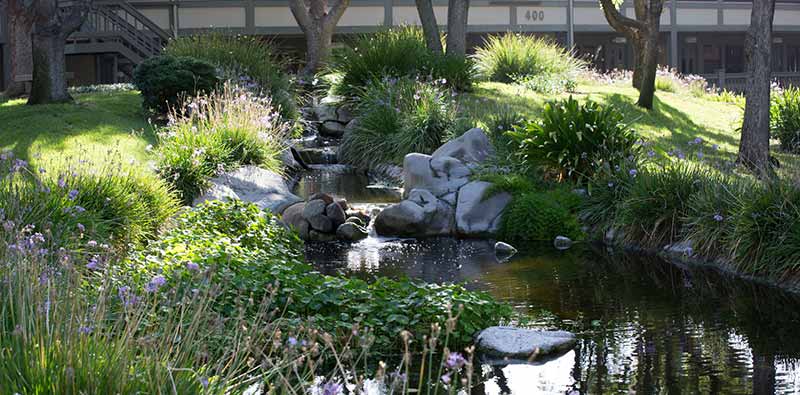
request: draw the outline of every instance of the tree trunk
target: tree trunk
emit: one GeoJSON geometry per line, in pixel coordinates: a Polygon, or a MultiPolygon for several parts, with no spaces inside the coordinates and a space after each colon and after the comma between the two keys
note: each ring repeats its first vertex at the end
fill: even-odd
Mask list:
{"type": "Polygon", "coordinates": [[[32,28],[30,19],[23,13],[15,8],[11,3],[8,6],[9,23],[10,67],[11,80],[6,88],[5,97],[16,97],[25,94],[25,83],[16,81],[17,76],[24,75],[31,75],[33,67],[32,54],[31,28],[32,28]]]}
{"type": "Polygon", "coordinates": [[[325,29],[320,26],[315,26],[306,33],[306,42],[307,48],[306,63],[302,71],[304,75],[310,76],[320,69],[325,61],[329,56],[331,51],[333,30],[325,29]]]}
{"type": "Polygon", "coordinates": [[[446,44],[446,53],[450,55],[455,55],[466,56],[466,36],[469,4],[469,0],[448,0],[448,20],[446,44]]]}
{"type": "Polygon", "coordinates": [[[431,0],[416,0],[416,4],[426,42],[428,48],[433,52],[438,53],[442,53],[443,51],[441,40],[439,33],[437,20],[434,12],[431,0]]]}
{"type": "Polygon", "coordinates": [[[642,67],[646,63],[644,55],[645,51],[644,44],[642,40],[638,38],[631,38],[634,55],[634,68],[632,78],[632,85],[636,90],[641,90],[642,73],[643,73],[642,67]]]}
{"type": "Polygon", "coordinates": [[[65,56],[65,46],[66,38],[63,34],[38,31],[33,36],[33,81],[28,104],[37,104],[67,102],[73,100],[67,90],[65,56]]]}
{"type": "Polygon", "coordinates": [[[745,95],[746,99],[738,161],[755,172],[758,176],[763,178],[773,175],[769,160],[770,116],[770,87],[772,30],[775,0],[753,0],[751,16],[751,23],[747,33],[745,44],[745,59],[748,76],[747,89],[745,95]]]}
{"type": "Polygon", "coordinates": [[[636,66],[639,73],[639,96],[637,104],[641,108],[652,109],[654,100],[655,90],[655,82],[657,69],[658,51],[658,30],[654,32],[648,32],[642,47],[642,53],[639,58],[640,66],[636,66]]]}

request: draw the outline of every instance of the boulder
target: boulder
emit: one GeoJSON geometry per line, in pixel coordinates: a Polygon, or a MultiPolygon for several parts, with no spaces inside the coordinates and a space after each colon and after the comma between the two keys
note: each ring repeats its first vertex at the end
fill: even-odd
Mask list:
{"type": "Polygon", "coordinates": [[[425,189],[433,193],[437,198],[457,191],[461,187],[469,182],[469,169],[456,159],[448,157],[440,157],[433,161],[431,156],[417,153],[412,153],[404,156],[403,173],[403,180],[405,191],[405,197],[407,197],[409,192],[414,189],[425,189]],[[453,176],[448,172],[453,171],[453,176]]]}
{"type": "Polygon", "coordinates": [[[517,253],[517,249],[511,245],[507,243],[503,242],[495,242],[494,248],[496,256],[505,258],[509,258],[517,253]]]}
{"type": "Polygon", "coordinates": [[[314,107],[314,113],[318,121],[322,122],[327,121],[334,121],[338,120],[337,109],[335,105],[331,104],[322,104],[314,107]]]}
{"type": "Polygon", "coordinates": [[[222,200],[237,199],[253,203],[263,210],[268,210],[276,214],[280,214],[288,207],[303,200],[299,197],[293,194],[280,174],[255,166],[244,166],[210,179],[211,186],[204,194],[194,200],[193,205],[209,200],[222,200]]]}
{"type": "Polygon", "coordinates": [[[346,212],[349,208],[349,206],[347,200],[342,198],[343,199],[339,199],[335,200],[335,204],[336,203],[346,212]]]}
{"type": "Polygon", "coordinates": [[[310,236],[311,227],[310,223],[306,220],[303,219],[298,225],[296,229],[298,233],[298,236],[303,240],[308,240],[310,236]]]}
{"type": "Polygon", "coordinates": [[[326,206],[334,202],[334,199],[329,195],[325,193],[319,192],[312,195],[307,199],[310,200],[315,200],[320,199],[318,200],[323,200],[326,206]]]}
{"type": "MultiPolygon", "coordinates": [[[[369,224],[371,220],[371,215],[359,210],[351,210],[347,212],[347,217],[355,217],[361,220],[365,226],[369,224]]],[[[378,212],[380,211],[379,209],[378,212]]]]}
{"type": "Polygon", "coordinates": [[[312,229],[319,232],[330,233],[335,230],[335,224],[331,219],[324,215],[316,215],[306,219],[310,225],[312,229]]]}
{"type": "Polygon", "coordinates": [[[336,109],[337,119],[340,123],[347,124],[355,119],[355,117],[349,107],[345,105],[341,105],[336,109]]]}
{"type": "Polygon", "coordinates": [[[327,217],[332,221],[334,228],[335,228],[344,223],[346,219],[345,211],[342,208],[338,203],[335,202],[327,205],[325,213],[327,217]]]}
{"type": "Polygon", "coordinates": [[[311,217],[324,216],[326,209],[327,205],[323,199],[310,199],[305,205],[302,215],[308,221],[311,217]]]}
{"type": "Polygon", "coordinates": [[[431,192],[421,189],[413,189],[409,195],[408,199],[388,207],[381,211],[375,219],[375,229],[378,234],[383,235],[414,237],[425,237],[452,234],[454,229],[454,215],[452,207],[435,197],[431,192]]]}
{"type": "Polygon", "coordinates": [[[557,236],[554,240],[554,247],[558,250],[566,250],[570,248],[572,246],[573,242],[571,239],[565,236],[557,236]]]}
{"type": "Polygon", "coordinates": [[[299,228],[300,224],[305,221],[303,213],[306,203],[302,202],[293,205],[284,210],[281,218],[284,224],[288,226],[292,227],[296,229],[299,228]]]}
{"type": "Polygon", "coordinates": [[[473,165],[482,163],[494,155],[494,150],[489,139],[483,131],[479,128],[474,128],[467,131],[461,136],[446,143],[436,150],[432,155],[434,157],[441,157],[443,156],[452,157],[468,165],[473,165]]]}
{"type": "Polygon", "coordinates": [[[465,236],[483,236],[496,234],[499,229],[501,216],[506,207],[511,201],[511,195],[505,192],[496,194],[486,199],[486,194],[492,184],[487,182],[479,181],[474,181],[465,185],[459,190],[455,216],[458,233],[465,236]]]}
{"type": "Polygon", "coordinates": [[[346,222],[337,227],[336,234],[339,239],[351,241],[357,241],[366,238],[368,235],[368,231],[364,228],[354,223],[350,222],[346,222]]]}
{"type": "Polygon", "coordinates": [[[566,352],[575,347],[577,340],[574,334],[566,331],[543,331],[510,327],[496,326],[485,329],[478,334],[475,341],[477,352],[483,357],[505,359],[511,359],[527,361],[533,361],[548,357],[552,357],[566,352]]]}
{"type": "Polygon", "coordinates": [[[309,233],[309,236],[307,240],[314,242],[326,242],[335,241],[338,237],[332,233],[321,232],[312,229],[309,233]]]}
{"type": "Polygon", "coordinates": [[[346,223],[352,223],[361,227],[365,227],[366,225],[362,219],[358,217],[354,216],[350,217],[348,217],[345,222],[346,223]]]}
{"type": "Polygon", "coordinates": [[[694,256],[693,242],[690,240],[686,240],[669,245],[665,246],[664,250],[668,255],[679,258],[686,258],[694,256]]]}
{"type": "Polygon", "coordinates": [[[320,123],[319,131],[321,135],[327,137],[338,138],[342,137],[346,129],[346,125],[334,120],[329,121],[325,121],[320,123]]]}

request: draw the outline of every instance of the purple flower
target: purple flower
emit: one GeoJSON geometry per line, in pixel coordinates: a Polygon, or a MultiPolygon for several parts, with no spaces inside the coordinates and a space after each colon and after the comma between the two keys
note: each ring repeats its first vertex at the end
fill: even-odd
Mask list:
{"type": "Polygon", "coordinates": [[[194,271],[198,271],[199,269],[199,265],[196,263],[192,262],[188,262],[187,264],[186,262],[186,268],[189,270],[194,271]]]}
{"type": "Polygon", "coordinates": [[[85,232],[85,226],[83,224],[79,223],[77,225],[78,230],[82,233],[85,232]]]}
{"type": "Polygon", "coordinates": [[[459,353],[450,353],[447,357],[445,364],[448,368],[453,369],[458,369],[463,366],[466,362],[465,358],[459,353]]]}
{"type": "Polygon", "coordinates": [[[200,382],[203,388],[206,389],[208,388],[209,382],[208,378],[206,377],[202,377],[200,380],[200,382]]]}
{"type": "Polygon", "coordinates": [[[82,326],[79,328],[79,332],[82,334],[87,335],[92,333],[93,331],[93,327],[89,326],[82,326]]]}
{"type": "Polygon", "coordinates": [[[719,150],[719,146],[716,144],[714,144],[710,147],[714,150],[719,150]]]}
{"type": "Polygon", "coordinates": [[[448,372],[442,376],[441,377],[441,381],[445,384],[449,384],[451,381],[451,373],[448,372]]]}
{"type": "Polygon", "coordinates": [[[57,182],[58,187],[64,189],[66,185],[66,181],[63,175],[61,176],[60,176],[57,182]]]}
{"type": "Polygon", "coordinates": [[[714,215],[713,218],[715,221],[720,222],[724,220],[724,217],[718,213],[714,215]]]}
{"type": "Polygon", "coordinates": [[[697,154],[696,153],[698,159],[703,159],[704,157],[704,155],[702,151],[698,151],[697,154]]]}
{"type": "Polygon", "coordinates": [[[638,173],[639,172],[635,169],[630,169],[629,171],[629,175],[633,177],[635,177],[638,173]]]}
{"type": "Polygon", "coordinates": [[[333,381],[325,383],[322,387],[322,395],[338,395],[341,393],[342,389],[342,385],[333,381]]]}
{"type": "Polygon", "coordinates": [[[162,286],[166,283],[166,279],[162,276],[160,275],[156,275],[149,281],[145,288],[146,291],[151,293],[155,292],[162,286]]]}
{"type": "Polygon", "coordinates": [[[95,270],[99,269],[100,265],[99,258],[96,254],[89,259],[89,260],[86,266],[88,268],[86,269],[95,270]]]}
{"type": "Polygon", "coordinates": [[[650,158],[654,157],[656,155],[655,151],[651,150],[649,150],[647,154],[650,158]]]}
{"type": "Polygon", "coordinates": [[[294,337],[290,337],[287,339],[287,343],[291,346],[293,347],[297,345],[297,339],[294,337]]]}
{"type": "Polygon", "coordinates": [[[95,240],[91,240],[87,242],[87,246],[91,248],[93,248],[97,246],[98,244],[95,240]]]}
{"type": "Polygon", "coordinates": [[[80,192],[76,189],[73,189],[68,192],[68,199],[71,200],[75,200],[77,197],[79,193],[80,192]]]}

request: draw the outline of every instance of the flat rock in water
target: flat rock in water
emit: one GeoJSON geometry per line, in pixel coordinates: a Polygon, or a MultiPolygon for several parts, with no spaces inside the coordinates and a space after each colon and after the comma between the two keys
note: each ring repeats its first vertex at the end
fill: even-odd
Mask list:
{"type": "Polygon", "coordinates": [[[507,359],[527,361],[534,361],[564,353],[575,347],[577,340],[574,334],[566,331],[544,331],[510,327],[496,326],[485,329],[478,334],[475,341],[477,352],[483,356],[492,359],[507,359]]]}

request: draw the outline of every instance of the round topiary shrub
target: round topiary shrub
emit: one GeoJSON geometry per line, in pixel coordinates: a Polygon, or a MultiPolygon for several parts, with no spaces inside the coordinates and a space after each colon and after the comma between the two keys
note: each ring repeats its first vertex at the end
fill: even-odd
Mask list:
{"type": "Polygon", "coordinates": [[[198,92],[210,92],[216,87],[218,80],[215,67],[211,63],[189,57],[159,56],[145,61],[137,67],[134,73],[134,84],[140,91],[143,97],[143,107],[149,111],[154,111],[163,114],[180,102],[183,96],[193,96],[198,92]]]}

